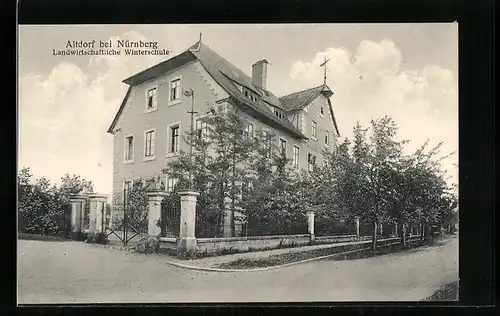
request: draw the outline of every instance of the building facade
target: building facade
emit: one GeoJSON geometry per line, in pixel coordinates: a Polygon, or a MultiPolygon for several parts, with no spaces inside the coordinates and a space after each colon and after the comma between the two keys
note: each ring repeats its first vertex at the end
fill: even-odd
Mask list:
{"type": "MultiPolygon", "coordinates": [[[[339,133],[330,100],[333,93],[326,84],[278,98],[267,89],[267,60],[261,60],[252,65],[252,76],[247,75],[204,44],[200,41],[179,55],[143,71],[122,81],[129,85],[126,95],[108,131],[114,136],[113,197],[121,193],[126,185],[137,179],[147,179],[161,175],[161,171],[170,159],[176,159],[181,150],[188,151],[190,146],[181,137],[189,131],[191,118],[190,113],[192,98],[183,92],[190,91],[194,92],[196,125],[199,126],[203,117],[216,107],[234,107],[242,110],[237,112],[248,122],[246,133],[255,133],[265,131],[276,135],[276,140],[281,146],[285,146],[287,157],[291,157],[293,167],[299,169],[307,169],[323,161],[322,152],[333,149],[339,133]]],[[[175,179],[169,179],[162,175],[166,190],[170,191],[175,183],[175,179]]]]}

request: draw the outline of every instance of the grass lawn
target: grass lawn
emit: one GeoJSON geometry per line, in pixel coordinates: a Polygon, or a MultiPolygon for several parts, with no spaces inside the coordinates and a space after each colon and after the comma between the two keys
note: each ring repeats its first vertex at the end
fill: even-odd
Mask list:
{"type": "Polygon", "coordinates": [[[442,286],[435,292],[430,296],[424,299],[424,301],[457,301],[459,297],[459,285],[458,281],[454,281],[454,282],[449,283],[442,286]]]}
{"type": "Polygon", "coordinates": [[[370,250],[371,245],[362,244],[360,245],[350,245],[339,247],[326,248],[301,252],[292,252],[272,255],[266,258],[260,259],[240,259],[233,261],[220,264],[216,266],[217,268],[236,269],[246,269],[268,267],[282,265],[309,259],[337,254],[339,255],[331,257],[334,260],[351,260],[365,258],[382,255],[388,253],[402,250],[400,244],[396,242],[395,244],[378,248],[375,255],[371,249],[370,250]]]}

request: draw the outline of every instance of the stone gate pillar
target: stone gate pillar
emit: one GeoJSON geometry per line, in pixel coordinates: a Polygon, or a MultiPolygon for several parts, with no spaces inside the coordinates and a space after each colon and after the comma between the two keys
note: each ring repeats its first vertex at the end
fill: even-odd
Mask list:
{"type": "Polygon", "coordinates": [[[196,210],[197,198],[200,194],[198,192],[190,191],[184,191],[179,193],[181,202],[180,227],[180,231],[177,247],[177,251],[181,253],[191,251],[197,249],[197,243],[195,235],[196,214],[196,210]]]}
{"type": "Polygon", "coordinates": [[[103,223],[106,210],[107,195],[94,193],[94,194],[89,195],[90,205],[90,211],[89,218],[90,216],[89,227],[89,235],[95,235],[104,232],[104,228],[103,223]]]}
{"type": "Polygon", "coordinates": [[[70,195],[71,218],[71,234],[72,234],[71,238],[78,239],[82,231],[82,224],[83,216],[84,204],[88,196],[82,195],[70,195]]]}
{"type": "Polygon", "coordinates": [[[356,215],[355,220],[356,229],[356,233],[358,240],[360,237],[360,217],[357,217],[356,215]]]}
{"type": "Polygon", "coordinates": [[[397,236],[398,236],[398,223],[394,223],[394,235],[397,236]]]}
{"type": "Polygon", "coordinates": [[[315,216],[315,212],[313,211],[306,211],[306,213],[308,220],[308,232],[310,236],[310,240],[313,241],[315,240],[314,223],[315,216]]]}
{"type": "Polygon", "coordinates": [[[161,235],[161,227],[157,226],[157,221],[161,220],[161,205],[162,201],[169,193],[162,191],[153,191],[147,193],[148,197],[149,206],[148,211],[148,235],[155,237],[161,235]]]}

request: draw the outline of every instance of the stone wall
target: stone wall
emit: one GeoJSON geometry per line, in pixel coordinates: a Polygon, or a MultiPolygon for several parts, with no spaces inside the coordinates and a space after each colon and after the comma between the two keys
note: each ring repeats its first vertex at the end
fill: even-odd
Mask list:
{"type": "MultiPolygon", "coordinates": [[[[227,237],[223,238],[197,238],[197,245],[198,251],[205,252],[203,251],[212,252],[231,249],[242,251],[247,251],[250,249],[268,249],[276,248],[287,245],[307,245],[310,241],[310,236],[307,234],[303,234],[299,235],[288,235],[266,236],[227,237]]],[[[160,248],[165,249],[176,249],[177,245],[177,242],[175,238],[160,237],[160,248]]]]}
{"type": "Polygon", "coordinates": [[[226,249],[236,249],[242,251],[248,251],[250,247],[254,249],[275,248],[286,245],[307,245],[310,241],[310,236],[306,233],[301,235],[290,235],[268,236],[256,236],[238,237],[216,238],[201,238],[197,239],[197,243],[199,251],[214,251],[226,249]]]}

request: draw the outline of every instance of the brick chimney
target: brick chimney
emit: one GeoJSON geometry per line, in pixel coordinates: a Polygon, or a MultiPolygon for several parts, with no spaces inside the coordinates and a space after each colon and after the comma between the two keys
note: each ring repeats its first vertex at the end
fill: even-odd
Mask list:
{"type": "Polygon", "coordinates": [[[267,65],[269,62],[265,59],[257,61],[255,64],[252,65],[252,83],[257,87],[262,89],[267,90],[266,83],[267,85],[267,65]]]}

